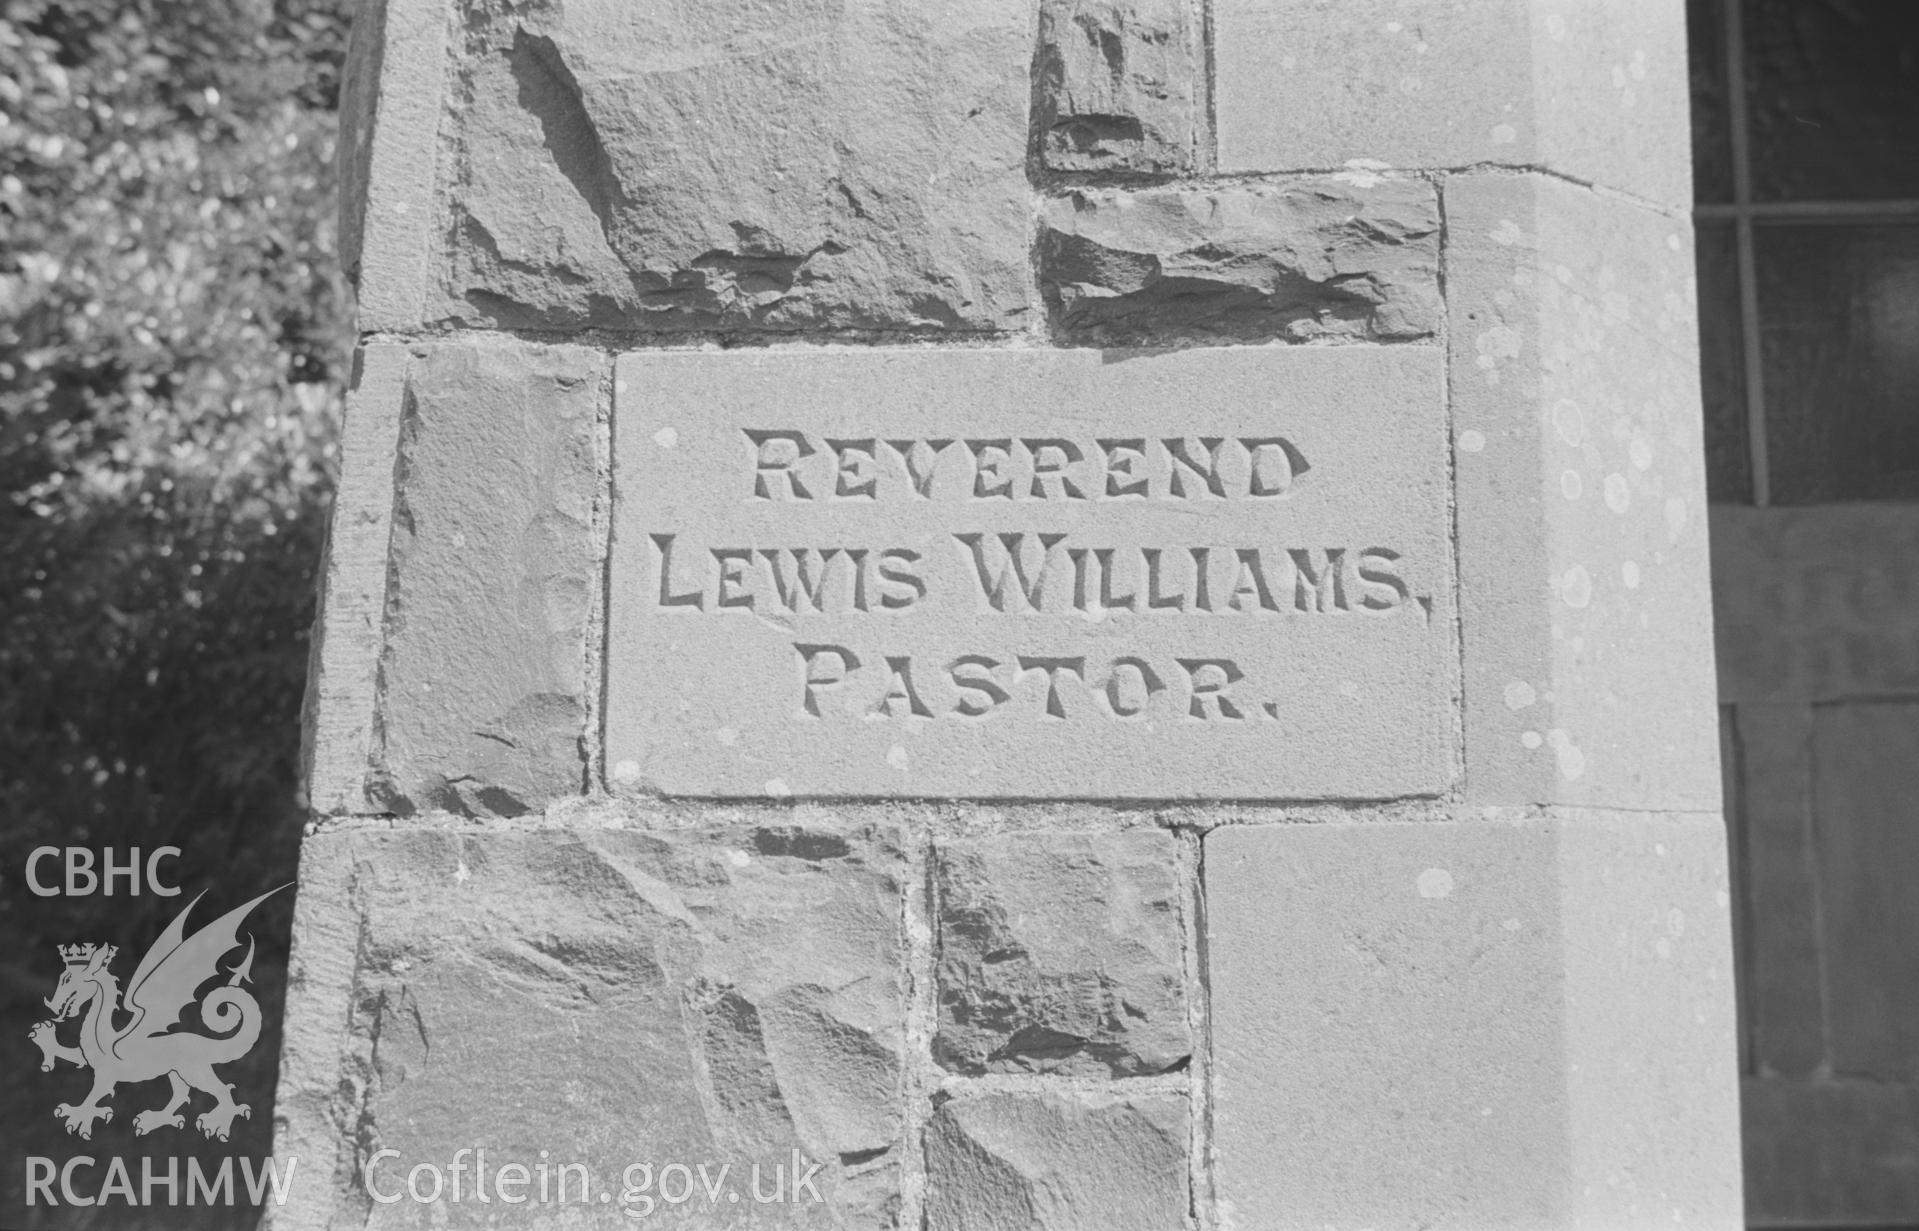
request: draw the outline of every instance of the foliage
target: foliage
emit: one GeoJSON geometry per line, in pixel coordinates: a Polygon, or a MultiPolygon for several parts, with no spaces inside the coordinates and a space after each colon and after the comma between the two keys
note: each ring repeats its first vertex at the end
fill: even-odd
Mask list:
{"type": "Polygon", "coordinates": [[[37,844],[180,845],[222,899],[291,878],[300,825],[296,786],[299,704],[333,444],[351,339],[348,300],[334,258],[334,114],[350,0],[0,0],[0,838],[9,1003],[42,974],[20,947],[82,938],[138,943],[159,925],[139,910],[100,920],[102,902],[21,899],[22,857],[37,844]]]}

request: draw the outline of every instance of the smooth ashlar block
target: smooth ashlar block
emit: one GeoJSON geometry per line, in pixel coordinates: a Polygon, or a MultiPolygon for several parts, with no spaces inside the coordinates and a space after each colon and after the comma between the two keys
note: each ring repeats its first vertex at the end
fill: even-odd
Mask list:
{"type": "Polygon", "coordinates": [[[940,843],[935,852],[938,1024],[933,1053],[944,1067],[966,1074],[1035,1072],[1120,1077],[1152,1075],[1183,1068],[1193,1051],[1185,1001],[1185,918],[1176,838],[1162,829],[1137,829],[1118,833],[1024,832],[940,843]]]}
{"type": "Polygon", "coordinates": [[[1691,207],[1688,69],[1684,5],[1654,0],[1602,3],[1560,3],[1524,0],[1217,0],[1212,9],[1219,170],[1227,173],[1330,170],[1358,164],[1411,168],[1463,168],[1486,163],[1547,168],[1579,180],[1599,183],[1677,208],[1691,207]]]}
{"type": "Polygon", "coordinates": [[[1739,1121],[1733,987],[1723,823],[1711,814],[1486,811],[1413,822],[1374,821],[1218,827],[1203,839],[1212,1042],[1212,1137],[1219,1224],[1246,1231],[1347,1226],[1390,1228],[1741,1227],[1739,1121]]]}
{"type": "Polygon", "coordinates": [[[527,328],[996,330],[1019,327],[1031,306],[1026,161],[1033,19],[1026,0],[979,0],[952,6],[888,0],[805,6],[761,0],[691,5],[655,0],[570,0],[564,5],[516,5],[486,0],[463,10],[464,39],[450,76],[460,107],[448,112],[450,159],[440,172],[437,208],[445,241],[427,308],[428,319],[527,328]]]}
{"type": "Polygon", "coordinates": [[[462,1197],[444,1193],[434,1212],[450,1226],[514,1225],[513,1216],[584,1217],[591,1226],[634,1225],[643,1215],[684,1226],[891,1228],[899,1189],[902,859],[893,835],[873,828],[823,829],[802,823],[683,831],[339,832],[309,836],[303,853],[302,881],[333,892],[300,896],[289,1035],[291,1090],[283,1139],[304,1147],[291,1202],[273,1213],[276,1228],[419,1225],[419,1204],[369,1202],[362,1171],[378,1148],[374,1187],[403,1193],[412,1167],[466,1164],[462,1197]],[[578,1165],[563,1201],[500,1202],[501,1168],[578,1165]],[[705,1168],[690,1205],[662,1200],[664,1167],[705,1168]],[[478,1202],[473,1168],[486,1166],[491,1204],[478,1202]]]}
{"type": "MultiPolygon", "coordinates": [[[[588,688],[586,630],[601,563],[592,510],[600,488],[597,435],[604,359],[587,348],[529,346],[495,339],[483,346],[437,345],[420,350],[409,367],[397,446],[377,703],[378,737],[369,793],[377,807],[401,813],[443,809],[470,815],[516,815],[583,789],[588,688]]],[[[336,525],[360,511],[337,506],[336,525]]]]}
{"type": "Polygon", "coordinates": [[[405,346],[375,343],[356,352],[340,433],[337,480],[320,577],[302,720],[303,780],[309,807],[318,815],[369,811],[368,780],[378,741],[376,728],[378,673],[384,638],[388,551],[392,534],[394,464],[411,357],[405,346]]]}
{"type": "Polygon", "coordinates": [[[1282,184],[1230,184],[1142,189],[1075,189],[1045,202],[1038,245],[1041,288],[1059,338],[1077,344],[1165,343],[1178,338],[1216,344],[1229,341],[1418,340],[1436,333],[1442,310],[1438,285],[1440,217],[1436,190],[1424,180],[1380,180],[1365,187],[1331,178],[1282,184]]]}
{"type": "Polygon", "coordinates": [[[1450,176],[1443,188],[1464,676],[1466,799],[1487,804],[1561,803],[1607,807],[1717,811],[1720,801],[1708,551],[1691,237],[1686,223],[1548,176],[1487,174],[1450,176]]]}
{"type": "Polygon", "coordinates": [[[1185,1095],[1161,1093],[1006,1091],[953,1099],[940,1106],[926,1130],[926,1231],[1000,1231],[1014,1227],[1046,1231],[1172,1231],[1186,1226],[1189,1203],[1189,1110],[1185,1095]]]}
{"type": "Polygon", "coordinates": [[[1378,797],[1440,793],[1449,785],[1455,648],[1439,354],[1430,347],[1336,347],[1184,351],[888,350],[624,354],[617,363],[605,757],[613,787],[712,796],[796,795],[1171,798],[1378,797]]]}

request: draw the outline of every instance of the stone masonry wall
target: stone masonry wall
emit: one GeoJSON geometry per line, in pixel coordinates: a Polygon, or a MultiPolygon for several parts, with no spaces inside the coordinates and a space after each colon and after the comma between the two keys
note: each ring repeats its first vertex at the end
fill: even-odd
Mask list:
{"type": "Polygon", "coordinates": [[[648,1220],[678,1226],[976,1229],[1739,1225],[1734,1056],[1688,220],[1684,30],[1678,5],[1267,0],[367,0],[352,46],[343,148],[363,344],[348,413],[307,718],[309,797],[278,1128],[306,1183],[270,1226],[629,1226],[620,1206],[385,1202],[367,1193],[362,1169],[389,1150],[383,1184],[477,1146],[498,1160],[584,1162],[598,1181],[634,1162],[820,1167],[818,1203],[660,1204],[648,1220]],[[1354,781],[1427,784],[1269,799],[1169,782],[1163,798],[943,798],[915,788],[902,751],[894,797],[669,798],[608,745],[609,713],[655,700],[607,618],[616,598],[621,456],[646,391],[622,383],[633,353],[866,355],[890,348],[1045,353],[1343,349],[1385,356],[1422,392],[1401,413],[1445,429],[1434,484],[1449,528],[1427,604],[1431,769],[1399,775],[1360,721],[1315,754],[1354,781]]]}

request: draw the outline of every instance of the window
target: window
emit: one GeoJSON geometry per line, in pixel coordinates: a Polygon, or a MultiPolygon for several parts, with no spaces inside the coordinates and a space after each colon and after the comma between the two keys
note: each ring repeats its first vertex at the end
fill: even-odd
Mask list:
{"type": "Polygon", "coordinates": [[[1693,62],[1696,219],[1710,497],[1719,502],[1782,505],[1919,499],[1919,3],[1914,0],[1693,0],[1689,12],[1693,62]]]}

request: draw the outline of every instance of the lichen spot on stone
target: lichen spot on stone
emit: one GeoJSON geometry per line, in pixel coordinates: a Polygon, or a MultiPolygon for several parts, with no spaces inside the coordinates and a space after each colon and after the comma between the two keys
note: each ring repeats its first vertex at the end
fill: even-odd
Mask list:
{"type": "Polygon", "coordinates": [[[1458,448],[1461,452],[1470,453],[1478,453],[1484,450],[1487,442],[1484,434],[1474,429],[1468,429],[1460,434],[1458,438],[1458,448]]]}
{"type": "Polygon", "coordinates": [[[1417,890],[1420,896],[1427,899],[1442,899],[1451,895],[1454,887],[1454,878],[1447,870],[1436,868],[1429,868],[1420,873],[1416,881],[1417,890]]]}
{"type": "Polygon", "coordinates": [[[1568,605],[1577,609],[1582,609],[1588,606],[1592,597],[1592,579],[1584,565],[1574,565],[1563,574],[1560,590],[1561,596],[1568,605]]]}
{"type": "Polygon", "coordinates": [[[1515,712],[1522,710],[1534,704],[1537,699],[1536,691],[1528,682],[1514,680],[1506,685],[1504,691],[1504,700],[1508,708],[1515,712]]]}
{"type": "Polygon", "coordinates": [[[670,426],[664,426],[652,436],[654,441],[661,449],[672,449],[676,447],[678,440],[677,430],[670,426]]]}

